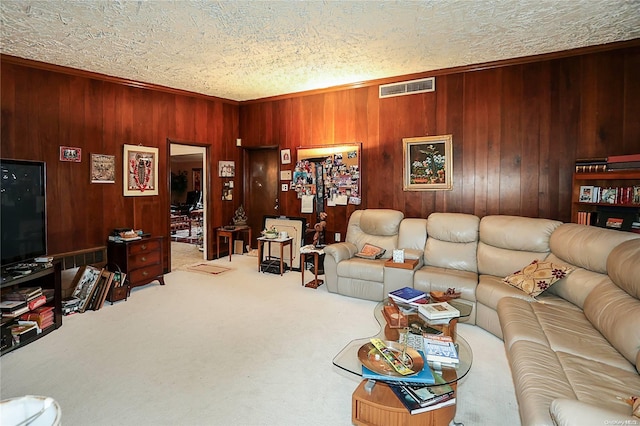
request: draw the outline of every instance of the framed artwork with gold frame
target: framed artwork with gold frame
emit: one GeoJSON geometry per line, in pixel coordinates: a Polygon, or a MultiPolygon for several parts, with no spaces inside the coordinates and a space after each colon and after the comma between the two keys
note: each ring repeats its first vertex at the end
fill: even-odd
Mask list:
{"type": "Polygon", "coordinates": [[[453,186],[453,166],[452,135],[403,138],[403,191],[451,190],[453,186]]]}

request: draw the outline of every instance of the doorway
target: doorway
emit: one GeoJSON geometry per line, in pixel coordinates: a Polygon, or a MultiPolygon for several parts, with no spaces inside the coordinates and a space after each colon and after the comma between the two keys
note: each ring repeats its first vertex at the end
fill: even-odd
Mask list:
{"type": "Polygon", "coordinates": [[[207,259],[207,228],[206,224],[207,212],[207,182],[206,147],[202,146],[170,142],[170,174],[171,178],[170,237],[171,245],[170,254],[172,270],[207,259]]]}
{"type": "Polygon", "coordinates": [[[244,148],[244,185],[245,189],[244,196],[244,203],[248,218],[247,224],[252,228],[253,241],[251,243],[252,248],[257,247],[257,240],[263,228],[263,220],[264,216],[280,215],[279,182],[279,156],[277,147],[269,147],[267,148],[244,148]]]}

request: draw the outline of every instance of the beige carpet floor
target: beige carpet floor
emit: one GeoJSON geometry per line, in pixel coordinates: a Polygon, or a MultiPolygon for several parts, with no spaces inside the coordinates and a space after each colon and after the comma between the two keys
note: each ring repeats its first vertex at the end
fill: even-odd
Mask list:
{"type": "MultiPolygon", "coordinates": [[[[211,263],[233,269],[217,276],[178,270],[165,276],[166,286],[155,283],[134,289],[129,299],[101,309],[64,317],[63,326],[48,336],[0,358],[0,394],[3,399],[24,395],[46,395],[54,398],[61,406],[64,426],[98,425],[292,425],[346,426],[351,424],[351,395],[360,380],[332,366],[332,359],[351,339],[372,336],[380,329],[372,314],[375,303],[328,293],[325,285],[315,289],[302,287],[299,272],[287,272],[282,276],[257,272],[257,258],[244,255],[234,255],[231,264],[226,257],[211,263]]],[[[459,384],[456,420],[467,425],[511,426],[520,424],[512,382],[502,342],[479,327],[459,325],[459,332],[472,346],[474,353],[473,369],[459,384]]]]}
{"type": "Polygon", "coordinates": [[[171,265],[172,271],[174,271],[184,267],[204,260],[203,252],[199,250],[197,245],[188,243],[171,241],[171,265]]]}

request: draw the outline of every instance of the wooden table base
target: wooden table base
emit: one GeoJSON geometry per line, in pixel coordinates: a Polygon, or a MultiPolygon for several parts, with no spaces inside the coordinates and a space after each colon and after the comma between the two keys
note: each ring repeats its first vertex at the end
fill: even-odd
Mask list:
{"type": "MultiPolygon", "coordinates": [[[[408,411],[389,387],[382,383],[376,383],[371,393],[367,393],[364,387],[367,382],[365,379],[352,394],[352,421],[353,425],[372,426],[448,426],[454,418],[456,410],[456,404],[434,410],[412,415],[408,411]]],[[[456,390],[455,383],[450,385],[456,390]]]]}

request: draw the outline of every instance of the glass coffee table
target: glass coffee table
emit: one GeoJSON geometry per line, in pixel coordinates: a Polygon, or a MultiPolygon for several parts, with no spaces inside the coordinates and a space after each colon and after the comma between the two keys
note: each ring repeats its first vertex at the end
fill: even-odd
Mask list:
{"type": "MultiPolygon", "coordinates": [[[[430,332],[435,329],[453,338],[458,351],[459,363],[454,367],[429,362],[429,367],[440,374],[446,383],[456,390],[457,382],[469,372],[473,358],[470,346],[456,331],[457,319],[469,316],[473,308],[472,302],[456,299],[447,302],[460,311],[460,317],[447,320],[439,320],[431,321],[419,314],[407,314],[407,326],[397,328],[389,325],[383,313],[383,308],[391,303],[386,299],[375,306],[374,315],[380,326],[380,330],[376,335],[351,341],[333,358],[333,365],[355,376],[362,377],[362,364],[358,356],[358,352],[362,346],[370,342],[370,338],[379,338],[386,341],[398,341],[401,334],[407,330],[418,337],[422,331],[430,332]]],[[[358,425],[389,425],[448,424],[454,420],[456,404],[410,416],[408,411],[391,390],[383,383],[376,384],[373,380],[363,380],[352,395],[352,423],[358,425]]]]}

